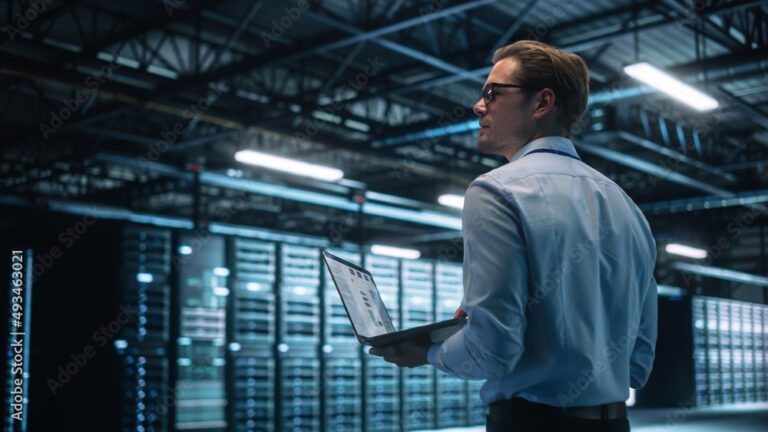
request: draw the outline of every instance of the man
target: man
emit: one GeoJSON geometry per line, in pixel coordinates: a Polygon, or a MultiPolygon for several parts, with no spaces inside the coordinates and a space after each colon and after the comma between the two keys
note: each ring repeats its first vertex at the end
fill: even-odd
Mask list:
{"type": "Polygon", "coordinates": [[[653,273],[657,250],[648,225],[637,205],[612,181],[581,161],[569,137],[587,105],[589,72],[582,58],[536,41],[520,41],[497,50],[481,98],[474,107],[481,127],[478,140],[479,151],[504,155],[510,163],[478,177],[466,190],[463,216],[465,296],[456,316],[467,315],[467,326],[442,343],[403,344],[371,351],[400,366],[413,367],[429,363],[455,377],[486,380],[480,395],[489,408],[487,431],[629,431],[625,402],[629,387],[640,388],[646,383],[653,362],[656,338],[657,293],[653,273]]]}

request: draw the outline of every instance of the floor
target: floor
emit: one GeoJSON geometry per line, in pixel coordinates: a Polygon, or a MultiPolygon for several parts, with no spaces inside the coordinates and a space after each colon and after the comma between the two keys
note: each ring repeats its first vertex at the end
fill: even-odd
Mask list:
{"type": "MultiPolygon", "coordinates": [[[[752,404],[735,407],[697,408],[644,409],[634,408],[630,409],[629,415],[632,432],[768,432],[768,404],[752,404]]],[[[440,429],[441,432],[481,432],[485,430],[484,426],[477,427],[440,429]]],[[[434,432],[432,431],[417,431],[421,432],[434,432]]]]}

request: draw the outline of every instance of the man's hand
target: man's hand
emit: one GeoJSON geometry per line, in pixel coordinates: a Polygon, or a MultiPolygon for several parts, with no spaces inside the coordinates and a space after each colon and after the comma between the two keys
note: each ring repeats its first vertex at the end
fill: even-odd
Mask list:
{"type": "Polygon", "coordinates": [[[468,316],[469,315],[465,312],[459,307],[456,311],[454,317],[453,317],[454,319],[459,318],[463,318],[468,316]]]}
{"type": "Polygon", "coordinates": [[[398,343],[382,347],[374,347],[368,352],[373,355],[383,357],[385,361],[395,364],[400,367],[406,367],[411,368],[421,366],[428,363],[427,358],[429,349],[431,345],[427,337],[422,339],[398,343]]]}

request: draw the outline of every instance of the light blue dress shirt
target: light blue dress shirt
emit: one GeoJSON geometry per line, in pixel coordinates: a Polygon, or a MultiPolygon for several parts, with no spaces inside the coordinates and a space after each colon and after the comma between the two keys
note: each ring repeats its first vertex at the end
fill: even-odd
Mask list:
{"type": "Polygon", "coordinates": [[[464,379],[485,380],[480,396],[485,403],[516,397],[555,406],[590,406],[627,400],[630,387],[641,388],[649,376],[654,357],[657,327],[657,289],[653,274],[657,249],[645,217],[631,199],[611,180],[579,160],[571,140],[560,137],[546,137],[532,141],[520,149],[509,163],[477,178],[466,191],[463,215],[464,256],[464,298],[460,307],[469,315],[467,325],[448,339],[429,348],[428,362],[447,373],[464,379]]]}

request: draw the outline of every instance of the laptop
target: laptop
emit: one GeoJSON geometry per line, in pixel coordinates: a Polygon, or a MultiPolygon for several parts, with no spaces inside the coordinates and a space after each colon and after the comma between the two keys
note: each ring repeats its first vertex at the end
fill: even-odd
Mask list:
{"type": "Polygon", "coordinates": [[[351,322],[354,331],[360,343],[374,347],[378,347],[406,341],[427,338],[433,343],[441,342],[455,333],[465,325],[467,318],[457,318],[404,330],[397,331],[393,325],[370,272],[363,268],[340,258],[324,250],[323,257],[351,322]]]}

